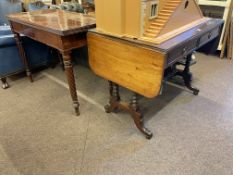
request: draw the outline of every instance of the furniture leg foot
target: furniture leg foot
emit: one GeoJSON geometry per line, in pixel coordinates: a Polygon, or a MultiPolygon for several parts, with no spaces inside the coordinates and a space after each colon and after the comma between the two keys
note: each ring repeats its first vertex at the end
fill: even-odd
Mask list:
{"type": "Polygon", "coordinates": [[[141,113],[139,112],[134,111],[131,115],[137,128],[144,134],[147,139],[151,139],[153,137],[153,133],[148,129],[144,126],[143,117],[141,113]]]}
{"type": "Polygon", "coordinates": [[[75,102],[74,103],[74,107],[76,115],[79,116],[80,115],[79,106],[79,102],[77,101],[75,102]]]}
{"type": "Polygon", "coordinates": [[[7,82],[6,78],[1,78],[2,84],[2,88],[5,89],[9,88],[9,84],[7,82]]]}
{"type": "Polygon", "coordinates": [[[33,80],[32,75],[30,71],[31,70],[26,70],[26,73],[31,83],[33,83],[33,80]]]}
{"type": "Polygon", "coordinates": [[[187,88],[193,92],[193,95],[197,96],[199,94],[200,90],[191,86],[192,85],[186,85],[187,88]]]}
{"type": "Polygon", "coordinates": [[[118,103],[120,102],[112,99],[111,99],[109,103],[109,104],[104,107],[105,108],[105,112],[107,113],[118,112],[116,111],[120,108],[118,106],[120,105],[118,103]]]}
{"type": "Polygon", "coordinates": [[[200,90],[196,88],[193,88],[193,94],[197,96],[198,95],[199,95],[200,90]]]}
{"type": "Polygon", "coordinates": [[[183,72],[183,77],[185,85],[188,89],[192,91],[194,95],[198,95],[199,93],[199,89],[192,87],[191,83],[192,81],[192,74],[189,72],[185,72],[184,74],[183,72]]]}
{"type": "Polygon", "coordinates": [[[137,128],[144,134],[147,139],[151,139],[153,135],[153,133],[148,129],[144,126],[143,116],[141,112],[140,111],[138,104],[138,101],[137,94],[134,94],[131,100],[130,107],[131,111],[131,115],[137,128]]]}
{"type": "Polygon", "coordinates": [[[117,110],[118,109],[117,105],[111,104],[109,105],[107,105],[103,108],[105,108],[105,112],[107,113],[111,113],[117,110]]]}
{"type": "Polygon", "coordinates": [[[192,94],[195,95],[197,96],[199,94],[200,90],[191,86],[191,83],[185,83],[185,86],[194,93],[192,94]]]}

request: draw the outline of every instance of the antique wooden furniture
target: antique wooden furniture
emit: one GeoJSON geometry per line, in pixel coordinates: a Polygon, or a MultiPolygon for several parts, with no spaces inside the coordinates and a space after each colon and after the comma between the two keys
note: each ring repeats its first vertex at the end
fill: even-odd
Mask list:
{"type": "Polygon", "coordinates": [[[30,70],[30,68],[27,63],[27,59],[25,55],[24,50],[22,46],[21,39],[19,34],[23,34],[33,39],[59,50],[63,57],[64,64],[65,66],[65,70],[74,107],[77,115],[79,115],[79,104],[77,95],[75,82],[71,60],[71,52],[72,50],[86,45],[86,33],[87,29],[95,27],[95,18],[83,14],[70,12],[59,10],[41,10],[37,11],[21,13],[8,15],[8,18],[11,24],[11,27],[18,45],[18,47],[27,69],[27,74],[32,81],[32,76],[30,70]]]}
{"type": "Polygon", "coordinates": [[[127,6],[130,0],[122,0],[110,1],[115,5],[116,9],[107,9],[101,6],[103,0],[95,0],[96,5],[97,29],[88,33],[89,62],[92,69],[96,74],[110,81],[110,103],[106,108],[106,112],[112,112],[118,110],[124,110],[130,112],[138,129],[149,139],[152,137],[152,132],[144,126],[142,114],[138,105],[137,94],[150,98],[158,96],[161,92],[163,79],[168,79],[175,76],[182,76],[185,86],[192,91],[194,95],[198,95],[199,90],[191,86],[192,75],[190,71],[190,66],[192,59],[192,53],[199,48],[217,37],[221,33],[222,20],[203,18],[195,1],[191,0],[181,1],[183,0],[153,1],[135,1],[137,5],[131,10],[127,6]],[[156,33],[154,29],[150,35],[147,28],[143,29],[142,21],[138,20],[134,21],[132,17],[136,15],[135,19],[140,19],[140,14],[148,11],[156,11],[156,7],[152,6],[157,2],[161,4],[157,4],[160,9],[155,18],[149,19],[144,16],[143,20],[149,23],[149,28],[155,25],[156,33]],[[134,92],[133,97],[129,103],[122,103],[119,92],[119,85],[124,87],[134,92]],[[115,20],[119,20],[110,25],[106,25],[109,21],[109,17],[103,15],[107,12],[110,13],[115,20]],[[178,64],[184,65],[184,69],[180,71],[177,67],[178,64]],[[174,24],[175,28],[165,27],[174,24]],[[151,10],[146,7],[142,7],[143,4],[150,7],[151,10]],[[164,26],[159,28],[157,32],[157,29],[160,24],[164,26]],[[126,15],[119,19],[118,16],[123,16],[122,14],[126,15]],[[181,15],[177,10],[178,8],[181,12],[181,15]],[[189,18],[184,20],[183,16],[189,18]],[[180,60],[186,59],[184,63],[180,60]],[[190,17],[193,13],[195,15],[190,17]]]}
{"type": "Polygon", "coordinates": [[[213,19],[204,24],[199,25],[163,43],[158,45],[148,42],[130,39],[125,37],[121,38],[103,34],[93,31],[88,33],[89,62],[92,69],[96,74],[110,81],[110,105],[106,107],[106,112],[112,112],[118,109],[126,110],[130,112],[138,129],[150,139],[152,137],[152,133],[144,127],[142,115],[139,108],[137,100],[137,95],[134,95],[130,103],[121,103],[119,92],[119,85],[124,87],[136,93],[146,97],[151,98],[158,96],[161,91],[163,78],[169,78],[178,75],[184,78],[185,86],[192,91],[194,95],[198,95],[199,90],[191,86],[192,75],[189,68],[192,60],[192,53],[199,48],[217,37],[221,32],[222,20],[213,19]],[[186,59],[184,67],[184,70],[177,70],[176,67],[184,57],[186,59]]]}

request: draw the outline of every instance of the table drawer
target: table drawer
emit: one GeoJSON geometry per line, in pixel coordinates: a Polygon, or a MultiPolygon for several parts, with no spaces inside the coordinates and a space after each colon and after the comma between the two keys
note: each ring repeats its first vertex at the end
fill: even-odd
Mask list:
{"type": "Polygon", "coordinates": [[[57,48],[58,46],[62,48],[60,38],[56,35],[52,33],[45,31],[41,30],[25,25],[13,22],[12,21],[11,25],[14,31],[20,34],[22,34],[30,38],[45,44],[50,46],[53,47],[57,48]]]}
{"type": "Polygon", "coordinates": [[[183,58],[187,56],[187,55],[192,53],[197,47],[198,38],[193,38],[195,39],[187,41],[181,45],[178,46],[169,51],[168,56],[167,62],[167,66],[169,66],[173,64],[183,58]]]}
{"type": "Polygon", "coordinates": [[[218,27],[217,27],[206,33],[202,34],[202,36],[196,37],[182,43],[176,47],[175,47],[168,51],[167,64],[167,66],[169,66],[175,63],[186,56],[190,54],[194,51],[201,47],[202,46],[206,44],[218,36],[220,32],[220,28],[218,27]]]}
{"type": "Polygon", "coordinates": [[[210,31],[201,37],[200,37],[199,41],[198,39],[197,47],[200,47],[204,45],[218,36],[220,32],[220,28],[218,27],[210,31]]]}

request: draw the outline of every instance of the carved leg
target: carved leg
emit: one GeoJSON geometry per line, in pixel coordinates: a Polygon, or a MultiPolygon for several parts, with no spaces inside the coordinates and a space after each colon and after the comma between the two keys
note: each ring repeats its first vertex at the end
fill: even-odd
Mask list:
{"type": "Polygon", "coordinates": [[[7,89],[9,86],[9,85],[6,80],[6,78],[2,78],[0,79],[2,82],[2,87],[3,89],[7,89]]]}
{"type": "Polygon", "coordinates": [[[119,86],[116,84],[110,81],[109,82],[110,100],[109,105],[106,105],[105,108],[106,112],[109,113],[114,112],[117,110],[121,110],[126,111],[130,113],[138,129],[145,135],[147,139],[151,139],[153,135],[151,131],[146,128],[145,128],[142,115],[140,112],[138,104],[138,99],[136,93],[133,97],[130,103],[131,104],[121,102],[121,100],[119,92],[119,86]]]}
{"type": "Polygon", "coordinates": [[[177,70],[176,67],[174,72],[176,72],[175,75],[176,76],[181,76],[183,79],[186,87],[193,92],[194,95],[198,95],[199,93],[199,89],[192,87],[191,83],[192,81],[192,73],[190,71],[190,66],[192,59],[192,55],[188,55],[190,56],[187,56],[184,70],[177,70]]]}
{"type": "Polygon", "coordinates": [[[17,47],[18,47],[21,58],[24,64],[26,69],[26,73],[29,78],[30,82],[33,82],[32,74],[31,73],[29,64],[27,59],[26,56],[25,52],[23,48],[21,38],[19,34],[18,33],[14,33],[14,37],[16,41],[17,47]]]}
{"type": "Polygon", "coordinates": [[[183,77],[185,85],[188,89],[192,91],[194,95],[198,95],[199,93],[199,89],[192,87],[191,83],[192,81],[192,74],[190,73],[186,73],[182,75],[184,76],[183,77]]]}
{"type": "Polygon", "coordinates": [[[105,110],[108,114],[109,113],[116,111],[118,108],[118,104],[119,106],[120,101],[119,86],[116,84],[110,81],[109,80],[109,84],[110,98],[109,105],[107,105],[105,106],[105,110]]]}
{"type": "Polygon", "coordinates": [[[142,113],[140,111],[138,104],[138,99],[137,94],[134,94],[132,98],[130,103],[131,115],[135,123],[135,124],[140,131],[145,135],[147,139],[151,139],[153,135],[153,133],[144,126],[143,117],[142,113]]]}
{"type": "Polygon", "coordinates": [[[80,115],[79,107],[80,105],[79,106],[78,96],[77,96],[75,80],[74,75],[73,68],[71,60],[71,52],[69,51],[65,52],[61,52],[63,58],[65,69],[65,71],[67,78],[68,83],[71,96],[73,101],[74,109],[75,109],[76,115],[80,115]]]}
{"type": "Polygon", "coordinates": [[[192,81],[192,73],[190,71],[190,66],[192,59],[192,55],[189,55],[186,60],[185,68],[184,69],[183,73],[183,77],[185,85],[189,90],[193,91],[194,96],[195,95],[198,95],[199,93],[199,89],[192,87],[191,83],[192,81]]]}

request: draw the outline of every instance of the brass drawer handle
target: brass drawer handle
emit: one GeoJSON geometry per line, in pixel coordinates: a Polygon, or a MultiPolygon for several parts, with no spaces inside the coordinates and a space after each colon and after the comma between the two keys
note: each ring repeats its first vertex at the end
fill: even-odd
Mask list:
{"type": "Polygon", "coordinates": [[[186,57],[187,55],[187,53],[186,48],[183,48],[183,56],[186,57]]]}
{"type": "Polygon", "coordinates": [[[208,38],[209,39],[210,39],[212,35],[211,31],[210,33],[209,31],[208,38]]]}

